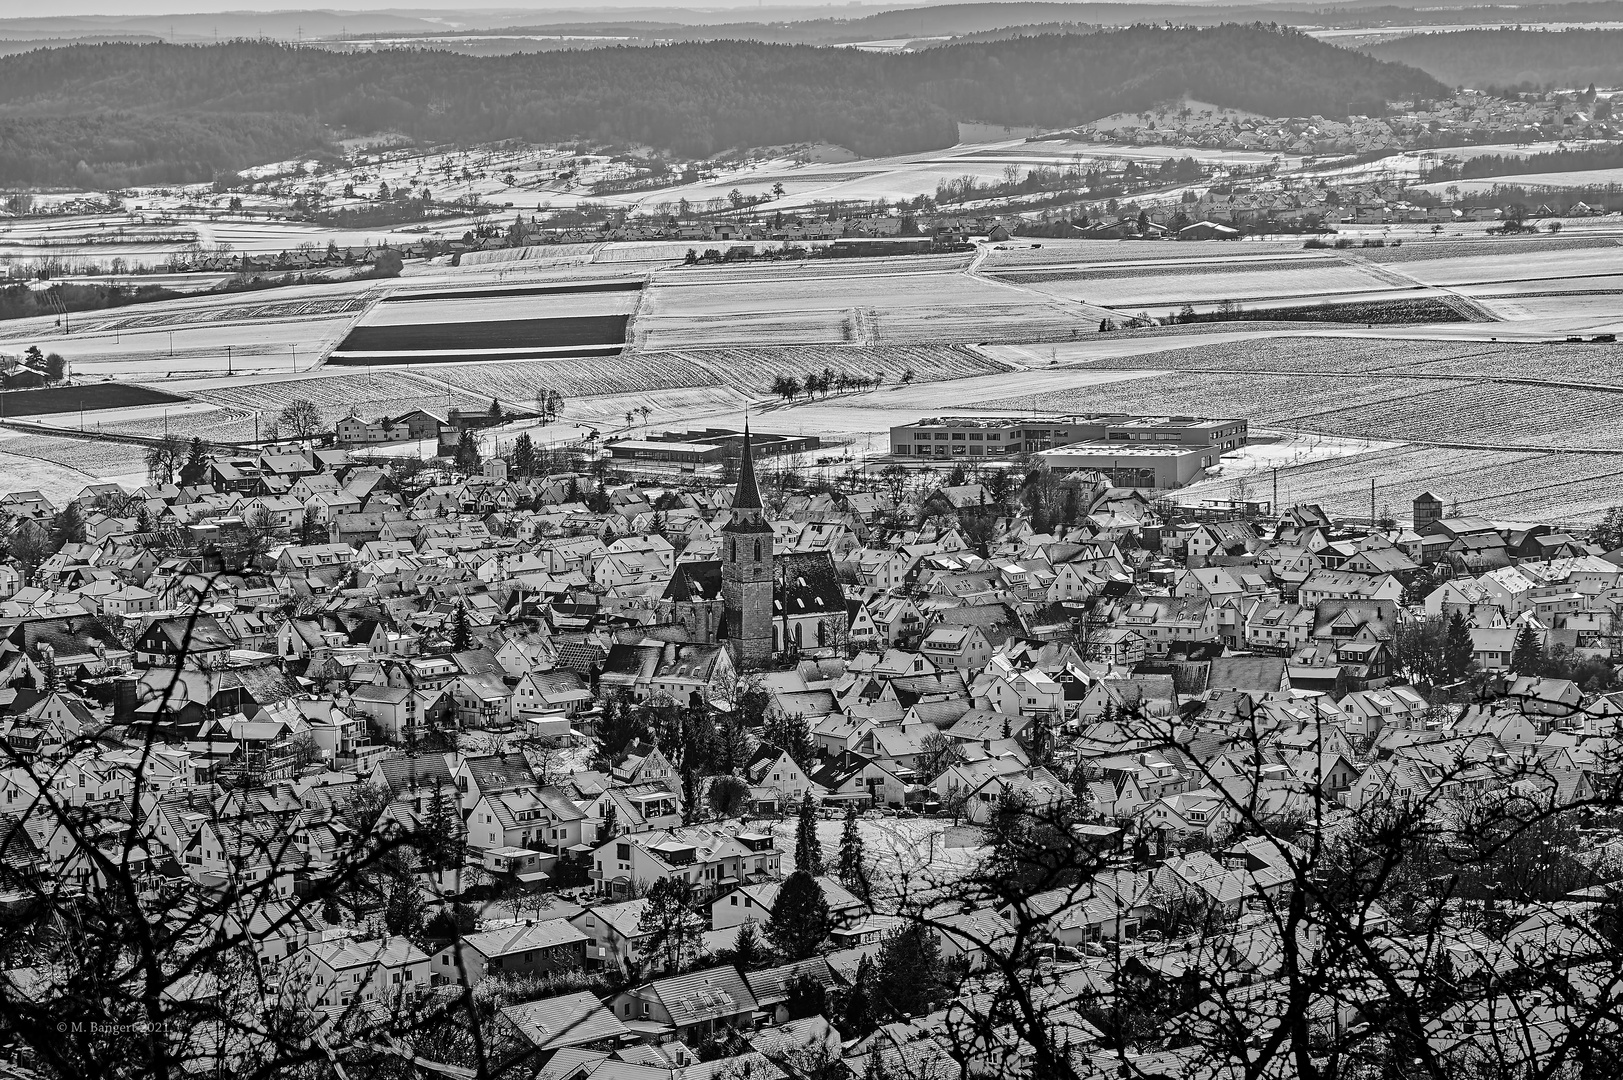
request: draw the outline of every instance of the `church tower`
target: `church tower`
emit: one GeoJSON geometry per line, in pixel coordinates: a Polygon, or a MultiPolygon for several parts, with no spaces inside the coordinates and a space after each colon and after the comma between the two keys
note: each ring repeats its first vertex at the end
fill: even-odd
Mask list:
{"type": "Polygon", "coordinates": [[[742,671],[761,668],[770,662],[773,652],[773,530],[766,520],[755,474],[747,419],[745,422],[739,480],[733,497],[731,518],[722,531],[722,587],[727,645],[736,669],[742,671]]]}

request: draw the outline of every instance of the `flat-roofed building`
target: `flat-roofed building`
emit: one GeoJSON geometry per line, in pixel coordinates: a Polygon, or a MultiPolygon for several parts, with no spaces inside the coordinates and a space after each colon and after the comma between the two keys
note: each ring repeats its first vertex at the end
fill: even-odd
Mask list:
{"type": "Polygon", "coordinates": [[[894,456],[921,458],[991,457],[1038,452],[1079,443],[1103,443],[1126,446],[1167,446],[1208,448],[1220,454],[1246,445],[1249,430],[1244,419],[1221,419],[1165,415],[1089,414],[1006,417],[960,415],[928,418],[891,428],[891,452],[894,456]]]}
{"type": "MultiPolygon", "coordinates": [[[[607,442],[606,447],[614,458],[690,464],[719,462],[739,456],[742,444],[742,432],[724,428],[709,428],[699,431],[676,432],[666,431],[641,439],[620,439],[607,442]]],[[[752,446],[757,457],[770,455],[799,453],[818,449],[822,443],[818,436],[752,433],[752,446]]]]}
{"type": "Polygon", "coordinates": [[[1214,447],[1127,445],[1104,443],[1079,443],[1036,452],[1031,459],[1041,467],[1058,470],[1090,470],[1103,474],[1115,488],[1168,489],[1180,487],[1200,477],[1204,470],[1216,464],[1222,453],[1214,447]]]}

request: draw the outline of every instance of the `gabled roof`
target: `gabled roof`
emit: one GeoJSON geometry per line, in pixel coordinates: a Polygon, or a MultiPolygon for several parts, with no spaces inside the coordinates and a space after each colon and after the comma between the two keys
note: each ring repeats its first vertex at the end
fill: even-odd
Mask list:
{"type": "Polygon", "coordinates": [[[619,1040],[629,1034],[624,1026],[589,992],[581,992],[504,1007],[499,1015],[539,1050],[584,1045],[606,1040],[619,1040]]]}
{"type": "Polygon", "coordinates": [[[470,934],[461,939],[461,944],[478,952],[489,959],[521,953],[530,950],[548,948],[585,941],[587,937],[562,917],[470,934]]]}
{"type": "Polygon", "coordinates": [[[730,966],[725,966],[654,981],[633,992],[637,997],[650,997],[662,1003],[676,1026],[685,1026],[753,1011],[757,1005],[756,999],[736,969],[730,966]]]}

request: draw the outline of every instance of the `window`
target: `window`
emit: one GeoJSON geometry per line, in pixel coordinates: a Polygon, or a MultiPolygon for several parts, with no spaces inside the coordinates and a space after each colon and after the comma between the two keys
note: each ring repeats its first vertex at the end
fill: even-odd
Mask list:
{"type": "Polygon", "coordinates": [[[991,433],[987,433],[985,437],[986,441],[1001,441],[1001,434],[993,432],[991,433]]]}
{"type": "Polygon", "coordinates": [[[896,448],[896,453],[900,455],[907,455],[911,454],[911,444],[898,444],[896,448]]]}
{"type": "Polygon", "coordinates": [[[619,861],[629,861],[631,857],[630,852],[630,844],[617,844],[616,856],[619,861]]]}

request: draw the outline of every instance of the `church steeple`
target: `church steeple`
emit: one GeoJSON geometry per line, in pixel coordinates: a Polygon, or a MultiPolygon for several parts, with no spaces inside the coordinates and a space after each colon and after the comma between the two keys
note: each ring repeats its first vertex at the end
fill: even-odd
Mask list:
{"type": "Polygon", "coordinates": [[[723,531],[740,532],[753,532],[770,531],[770,527],[765,520],[764,509],[759,490],[754,467],[749,426],[746,418],[741,450],[740,472],[731,507],[732,511],[731,517],[723,531]]]}
{"type": "Polygon", "coordinates": [[[732,505],[733,509],[762,509],[763,505],[760,496],[754,468],[749,423],[746,416],[741,451],[740,475],[732,505]]]}
{"type": "Polygon", "coordinates": [[[774,533],[766,518],[755,474],[749,429],[746,417],[738,484],[735,491],[729,520],[722,530],[722,591],[727,644],[737,671],[757,669],[768,663],[775,649],[773,630],[774,600],[774,533]]]}

